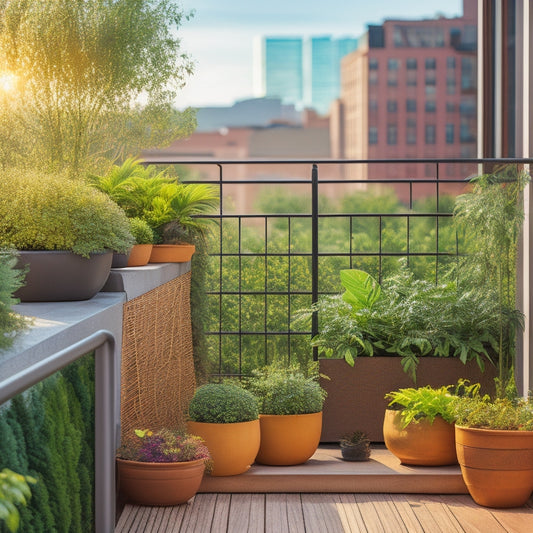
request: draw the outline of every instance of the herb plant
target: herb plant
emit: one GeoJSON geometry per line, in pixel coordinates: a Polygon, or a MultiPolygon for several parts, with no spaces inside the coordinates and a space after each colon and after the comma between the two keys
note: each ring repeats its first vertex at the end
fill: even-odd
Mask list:
{"type": "Polygon", "coordinates": [[[196,422],[215,423],[231,423],[244,422],[258,419],[259,413],[257,400],[252,393],[238,386],[230,384],[206,384],[197,389],[189,405],[189,415],[191,420],[196,422]]]}
{"type": "Polygon", "coordinates": [[[4,521],[10,532],[14,532],[18,530],[20,519],[20,514],[15,504],[25,505],[31,496],[31,492],[28,483],[36,483],[35,479],[29,476],[24,476],[16,473],[6,468],[0,472],[0,519],[4,521]]]}
{"type": "Polygon", "coordinates": [[[146,221],[137,217],[129,219],[130,225],[130,230],[135,240],[136,244],[152,244],[154,240],[154,235],[153,231],[146,221]]]}

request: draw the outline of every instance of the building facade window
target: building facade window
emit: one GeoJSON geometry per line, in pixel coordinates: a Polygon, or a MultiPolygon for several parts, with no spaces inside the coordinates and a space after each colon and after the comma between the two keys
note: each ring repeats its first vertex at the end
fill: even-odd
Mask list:
{"type": "Polygon", "coordinates": [[[436,143],[436,126],[433,124],[426,124],[425,127],[425,144],[431,145],[436,143]]]}
{"type": "Polygon", "coordinates": [[[425,81],[425,85],[428,86],[428,85],[435,86],[436,84],[436,71],[432,70],[428,70],[427,72],[426,70],[425,81]]]}
{"type": "Polygon", "coordinates": [[[436,112],[436,101],[434,100],[427,100],[425,103],[425,112],[432,113],[436,112]]]}
{"type": "Polygon", "coordinates": [[[446,64],[448,69],[455,69],[456,63],[456,58],[454,57],[447,57],[447,61],[446,64]]]}
{"type": "Polygon", "coordinates": [[[369,70],[378,70],[379,64],[377,59],[375,58],[370,58],[369,61],[369,70]]]}
{"type": "Polygon", "coordinates": [[[446,124],[446,128],[445,132],[446,142],[448,144],[453,144],[454,142],[454,124],[446,124]]]}
{"type": "Polygon", "coordinates": [[[369,144],[377,144],[378,142],[378,131],[377,127],[369,127],[369,136],[368,140],[369,144]]]}
{"type": "Polygon", "coordinates": [[[390,145],[396,145],[397,143],[397,125],[395,124],[389,124],[387,127],[387,144],[390,145]]]}
{"type": "Polygon", "coordinates": [[[476,87],[476,65],[474,57],[462,57],[461,60],[461,89],[464,91],[474,90],[476,87]]]}
{"type": "Polygon", "coordinates": [[[407,119],[406,124],[406,144],[411,145],[415,145],[417,137],[416,132],[416,120],[414,119],[407,119]]]}
{"type": "Polygon", "coordinates": [[[407,86],[416,86],[417,84],[417,71],[415,70],[407,70],[406,83],[407,86]]]}
{"type": "Polygon", "coordinates": [[[378,100],[376,99],[370,99],[369,102],[369,110],[375,112],[379,111],[378,110],[378,100]]]}
{"type": "Polygon", "coordinates": [[[425,68],[428,70],[435,70],[436,68],[436,58],[426,58],[425,61],[425,68]]]}
{"type": "Polygon", "coordinates": [[[446,102],[446,112],[451,113],[455,112],[456,110],[456,106],[454,102],[446,102]]]}
{"type": "Polygon", "coordinates": [[[375,70],[369,72],[369,85],[373,86],[378,85],[378,72],[375,70]]]}
{"type": "Polygon", "coordinates": [[[387,103],[387,112],[392,113],[398,112],[397,111],[397,101],[395,100],[388,100],[387,103]]]}
{"type": "Polygon", "coordinates": [[[417,59],[415,58],[408,58],[406,61],[406,66],[407,70],[416,70],[417,68],[417,59]]]}
{"type": "Polygon", "coordinates": [[[406,102],[406,111],[409,112],[416,112],[417,107],[417,103],[416,99],[407,99],[406,102]]]}
{"type": "Polygon", "coordinates": [[[446,81],[446,94],[451,95],[455,94],[456,88],[456,84],[455,75],[448,75],[446,81]]]}
{"type": "Polygon", "coordinates": [[[398,70],[399,68],[399,63],[400,63],[398,59],[390,58],[389,58],[387,63],[388,69],[389,70],[398,70]]]}

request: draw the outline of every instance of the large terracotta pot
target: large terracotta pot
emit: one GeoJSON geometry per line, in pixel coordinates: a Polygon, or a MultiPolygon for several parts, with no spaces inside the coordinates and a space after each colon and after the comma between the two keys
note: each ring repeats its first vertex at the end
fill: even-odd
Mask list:
{"type": "Polygon", "coordinates": [[[118,472],[118,482],[119,490],[131,501],[142,505],[169,506],[185,503],[196,494],[200,486],[205,468],[204,459],[185,462],[159,463],[154,463],[131,461],[117,458],[118,472]]]}
{"type": "Polygon", "coordinates": [[[153,245],[152,251],[150,257],[149,263],[157,263],[176,262],[178,263],[190,261],[195,251],[195,246],[191,244],[162,244],[158,245],[153,245]]]}
{"type": "Polygon", "coordinates": [[[255,459],[259,449],[260,439],[260,431],[259,420],[245,422],[222,424],[189,421],[187,424],[189,433],[200,436],[204,440],[213,461],[213,469],[210,475],[217,476],[228,476],[240,474],[248,470],[255,459]]]}
{"type": "Polygon", "coordinates": [[[322,412],[317,413],[290,415],[270,415],[260,414],[261,440],[260,448],[256,460],[259,463],[270,465],[293,465],[305,463],[316,451],[320,441],[322,422],[322,412]]]}
{"type": "Polygon", "coordinates": [[[533,431],[491,430],[456,426],[455,430],[457,454],[464,481],[474,501],[480,505],[498,508],[518,507],[524,505],[529,499],[533,491],[533,431]]]}
{"type": "Polygon", "coordinates": [[[400,411],[387,409],[385,413],[383,428],[384,442],[390,452],[400,459],[401,463],[411,465],[438,466],[457,464],[457,458],[455,444],[455,436],[454,425],[447,422],[441,417],[436,417],[431,425],[427,419],[422,419],[415,423],[411,422],[408,426],[402,429],[400,411]]]}
{"type": "Polygon", "coordinates": [[[132,248],[127,263],[127,267],[142,266],[148,264],[152,253],[153,245],[151,244],[135,244],[132,248]]]}
{"type": "Polygon", "coordinates": [[[18,268],[27,267],[26,282],[25,286],[16,291],[15,296],[23,302],[48,301],[67,301],[86,300],[91,298],[99,292],[104,285],[110,273],[113,252],[93,254],[86,258],[68,251],[19,251],[18,268]]]}

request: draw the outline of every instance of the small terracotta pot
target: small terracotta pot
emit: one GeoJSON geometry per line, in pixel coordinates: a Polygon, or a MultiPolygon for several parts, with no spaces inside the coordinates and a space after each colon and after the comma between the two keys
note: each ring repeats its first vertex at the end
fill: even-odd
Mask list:
{"type": "Polygon", "coordinates": [[[181,263],[190,261],[195,251],[195,246],[191,244],[162,244],[158,245],[153,245],[152,251],[150,257],[149,263],[159,263],[174,262],[181,263]]]}
{"type": "Polygon", "coordinates": [[[151,244],[135,244],[132,248],[128,260],[127,265],[128,267],[141,266],[148,264],[152,253],[153,245],[151,244]]]}
{"type": "Polygon", "coordinates": [[[305,463],[317,450],[320,440],[322,425],[322,412],[308,414],[290,415],[273,415],[261,414],[259,419],[261,430],[261,445],[256,459],[258,463],[269,465],[293,465],[305,463]]]}
{"type": "Polygon", "coordinates": [[[130,501],[143,505],[168,506],[181,504],[186,502],[195,495],[200,486],[205,468],[204,459],[185,462],[157,463],[130,461],[117,458],[118,472],[118,483],[119,489],[130,501]]]}
{"type": "Polygon", "coordinates": [[[455,440],[454,425],[447,422],[441,417],[436,417],[431,425],[427,419],[422,419],[415,423],[411,422],[407,427],[402,429],[400,411],[387,409],[385,413],[383,428],[384,441],[386,446],[403,464],[433,466],[440,466],[457,464],[457,457],[455,447],[455,440]]]}
{"type": "Polygon", "coordinates": [[[187,424],[189,433],[200,436],[204,441],[209,450],[214,465],[211,475],[216,476],[228,476],[240,474],[248,470],[255,459],[259,449],[260,439],[260,431],[259,420],[244,422],[223,424],[188,421],[187,424]]]}
{"type": "Polygon", "coordinates": [[[524,505],[529,499],[533,490],[533,431],[493,430],[455,426],[457,455],[465,483],[474,501],[480,505],[498,508],[518,507],[524,505]]]}

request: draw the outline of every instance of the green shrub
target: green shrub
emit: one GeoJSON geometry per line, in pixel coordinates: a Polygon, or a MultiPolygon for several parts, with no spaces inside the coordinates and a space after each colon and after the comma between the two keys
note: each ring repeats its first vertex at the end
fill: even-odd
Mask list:
{"type": "Polygon", "coordinates": [[[130,230],[135,240],[136,244],[152,244],[154,241],[154,233],[152,229],[147,222],[140,218],[136,217],[129,219],[130,225],[130,230]]]}
{"type": "Polygon", "coordinates": [[[456,398],[453,403],[453,411],[456,424],[464,427],[500,430],[510,430],[533,431],[533,401],[520,398],[516,399],[502,398],[498,398],[493,401],[486,395],[484,396],[456,398]]]}
{"type": "Polygon", "coordinates": [[[189,405],[189,415],[192,420],[197,422],[216,423],[227,423],[244,422],[258,419],[258,403],[253,394],[235,385],[227,384],[208,384],[202,386],[197,389],[189,405]]]}
{"type": "Polygon", "coordinates": [[[461,380],[452,392],[452,385],[435,388],[428,385],[420,388],[403,388],[386,394],[385,398],[390,400],[389,408],[401,410],[402,428],[407,427],[411,422],[416,423],[422,419],[427,419],[431,425],[437,416],[441,416],[446,422],[453,423],[455,418],[453,407],[454,398],[459,394],[470,397],[478,395],[480,384],[469,385],[465,380],[461,380]]]}
{"type": "Polygon", "coordinates": [[[0,174],[0,246],[17,248],[21,250],[70,250],[87,258],[90,253],[111,250],[121,253],[127,252],[133,243],[133,238],[130,232],[128,219],[122,209],[101,192],[96,191],[84,182],[72,180],[60,175],[49,175],[30,171],[22,173],[18,172],[4,173],[0,174]]]}
{"type": "Polygon", "coordinates": [[[253,372],[254,377],[247,382],[246,387],[257,396],[259,403],[259,410],[261,414],[287,415],[316,413],[322,411],[324,401],[326,394],[319,384],[317,375],[305,376],[297,367],[284,368],[277,366],[271,366],[253,372]]]}
{"type": "Polygon", "coordinates": [[[14,339],[13,334],[25,328],[27,324],[26,320],[12,311],[11,306],[18,301],[13,298],[13,294],[19,287],[23,285],[24,275],[22,271],[14,269],[16,262],[16,257],[12,252],[0,250],[0,349],[8,348],[12,344],[14,339]]]}

